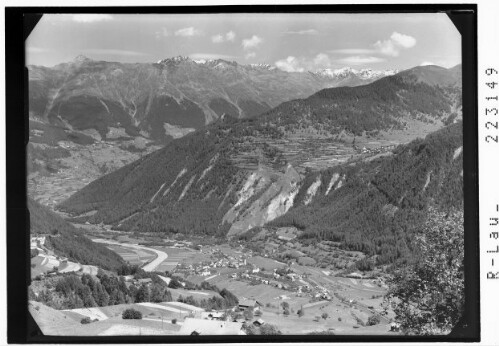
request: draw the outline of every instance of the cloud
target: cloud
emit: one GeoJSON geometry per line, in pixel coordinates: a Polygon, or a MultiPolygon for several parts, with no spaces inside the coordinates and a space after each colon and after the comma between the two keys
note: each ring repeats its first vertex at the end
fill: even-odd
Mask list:
{"type": "Polygon", "coordinates": [[[186,27],[188,28],[183,28],[175,31],[174,35],[177,36],[187,37],[198,36],[202,35],[202,33],[201,31],[196,29],[193,27],[186,27]]]}
{"type": "Polygon", "coordinates": [[[263,39],[255,35],[251,36],[253,37],[247,39],[243,39],[242,42],[243,49],[245,49],[246,50],[255,48],[263,42],[263,39]]]}
{"type": "Polygon", "coordinates": [[[221,35],[220,34],[212,36],[212,42],[215,43],[220,43],[224,42],[224,37],[221,35]]]}
{"type": "Polygon", "coordinates": [[[290,31],[284,32],[284,34],[293,35],[317,35],[318,33],[318,31],[314,29],[307,29],[303,30],[295,31],[290,31]]]}
{"type": "Polygon", "coordinates": [[[245,55],[245,59],[250,59],[256,57],[256,53],[255,52],[251,52],[245,55]]]}
{"type": "Polygon", "coordinates": [[[76,14],[71,17],[73,21],[81,23],[89,23],[102,21],[106,21],[113,20],[112,16],[108,14],[76,14]]]}
{"type": "Polygon", "coordinates": [[[389,56],[396,57],[400,54],[400,49],[406,49],[411,48],[415,46],[417,41],[414,37],[407,35],[401,34],[397,32],[393,32],[388,40],[381,41],[377,41],[373,46],[377,49],[379,53],[389,56]]]}
{"type": "Polygon", "coordinates": [[[327,54],[323,53],[318,53],[315,57],[311,58],[306,58],[302,57],[298,58],[293,56],[289,56],[285,59],[279,60],[275,62],[275,66],[282,70],[289,72],[295,72],[314,71],[323,69],[331,67],[332,63],[331,58],[327,54]]]}
{"type": "Polygon", "coordinates": [[[166,37],[170,36],[170,32],[165,28],[162,28],[161,31],[156,31],[155,34],[156,39],[160,39],[162,37],[166,37]]]}
{"type": "Polygon", "coordinates": [[[304,72],[305,68],[301,65],[304,63],[297,58],[293,56],[289,56],[285,59],[279,60],[275,62],[275,66],[280,69],[286,72],[304,72]]]}
{"type": "Polygon", "coordinates": [[[228,41],[232,42],[235,40],[236,34],[232,31],[230,31],[225,34],[218,34],[211,37],[213,43],[217,43],[230,42],[228,41]]]}
{"type": "Polygon", "coordinates": [[[230,31],[226,33],[225,37],[227,41],[232,41],[232,43],[235,39],[236,35],[234,31],[230,31]]]}
{"type": "Polygon", "coordinates": [[[331,68],[337,68],[341,65],[346,66],[359,65],[363,65],[383,62],[386,59],[373,56],[365,56],[359,55],[346,57],[338,59],[334,59],[326,53],[320,53],[315,56],[310,58],[289,56],[285,59],[282,59],[275,62],[276,67],[284,71],[293,72],[316,71],[331,68]]]}
{"type": "Polygon", "coordinates": [[[437,65],[434,63],[429,61],[425,61],[423,62],[418,66],[424,66],[433,65],[437,65]]]}
{"type": "Polygon", "coordinates": [[[226,60],[233,60],[237,58],[237,56],[227,55],[222,54],[204,53],[194,53],[189,55],[190,58],[194,60],[198,60],[202,59],[211,60],[221,59],[226,60]]]}
{"type": "Polygon", "coordinates": [[[319,53],[313,60],[313,62],[317,69],[318,68],[326,68],[330,66],[331,64],[331,62],[330,58],[327,54],[323,53],[319,53]]]}
{"type": "Polygon", "coordinates": [[[411,48],[415,46],[416,44],[416,40],[414,37],[407,35],[401,34],[397,32],[393,32],[390,38],[399,46],[408,49],[406,48],[411,48]]]}
{"type": "Polygon", "coordinates": [[[92,49],[86,49],[82,52],[85,54],[102,55],[127,56],[142,56],[151,55],[146,53],[137,51],[124,50],[116,49],[106,49],[94,48],[96,49],[90,48],[92,49]]]}
{"type": "Polygon", "coordinates": [[[345,54],[351,55],[354,54],[358,54],[356,55],[363,54],[372,54],[376,52],[377,51],[373,49],[355,48],[352,48],[348,49],[341,49],[329,50],[328,52],[332,53],[345,54]]]}
{"type": "Polygon", "coordinates": [[[384,55],[395,57],[399,55],[399,50],[391,40],[387,40],[383,41],[377,41],[374,45],[379,52],[380,53],[384,55]]]}
{"type": "Polygon", "coordinates": [[[337,63],[345,64],[350,65],[362,65],[366,64],[379,63],[385,61],[385,59],[377,57],[371,56],[351,56],[349,57],[348,57],[336,60],[337,63]]]}

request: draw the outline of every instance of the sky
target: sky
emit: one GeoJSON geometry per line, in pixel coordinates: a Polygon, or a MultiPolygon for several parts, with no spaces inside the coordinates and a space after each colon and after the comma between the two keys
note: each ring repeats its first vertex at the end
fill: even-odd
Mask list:
{"type": "Polygon", "coordinates": [[[271,64],[283,70],[292,72],[315,71],[327,68],[333,69],[351,67],[356,69],[371,68],[376,70],[393,69],[401,70],[416,66],[433,64],[445,67],[453,67],[461,62],[461,39],[460,34],[445,14],[432,13],[420,14],[375,14],[301,13],[277,14],[238,13],[234,14],[144,14],[136,15],[106,14],[54,14],[44,15],[26,41],[26,59],[28,65],[54,66],[59,63],[71,61],[80,54],[92,59],[132,63],[139,62],[153,62],[173,56],[187,56],[193,59],[215,59],[219,58],[244,64],[260,63],[271,64]]]}

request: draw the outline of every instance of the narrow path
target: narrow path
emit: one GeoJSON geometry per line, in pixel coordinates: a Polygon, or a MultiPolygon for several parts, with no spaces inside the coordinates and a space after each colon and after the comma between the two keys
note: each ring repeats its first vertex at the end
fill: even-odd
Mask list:
{"type": "Polygon", "coordinates": [[[214,275],[213,275],[203,280],[206,281],[210,280],[218,276],[218,274],[214,275]]]}

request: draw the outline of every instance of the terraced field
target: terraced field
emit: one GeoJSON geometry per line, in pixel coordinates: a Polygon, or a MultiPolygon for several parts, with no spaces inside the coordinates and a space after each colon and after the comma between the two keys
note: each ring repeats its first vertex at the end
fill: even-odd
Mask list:
{"type": "Polygon", "coordinates": [[[148,146],[143,153],[137,153],[124,150],[120,147],[123,143],[118,141],[114,142],[99,141],[90,146],[75,144],[71,142],[60,142],[53,148],[61,148],[70,150],[71,156],[57,159],[62,168],[51,174],[41,174],[38,172],[31,173],[28,177],[28,195],[40,203],[53,209],[55,205],[66,199],[71,195],[102,175],[113,171],[159,148],[159,146],[148,146]]]}
{"type": "Polygon", "coordinates": [[[140,266],[149,261],[155,258],[155,256],[153,253],[149,253],[145,251],[137,250],[117,245],[108,245],[107,247],[112,250],[118,254],[126,261],[133,265],[138,265],[140,266]]]}

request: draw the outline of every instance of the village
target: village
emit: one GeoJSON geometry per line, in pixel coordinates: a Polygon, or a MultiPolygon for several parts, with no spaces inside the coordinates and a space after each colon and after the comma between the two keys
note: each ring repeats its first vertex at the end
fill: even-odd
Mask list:
{"type": "MultiPolygon", "coordinates": [[[[137,303],[130,305],[148,315],[141,324],[163,321],[166,312],[171,314],[169,333],[187,335],[207,334],[214,328],[220,328],[220,333],[237,334],[248,332],[248,328],[261,329],[263,325],[275,326],[285,334],[292,334],[299,325],[303,325],[311,331],[329,326],[337,331],[365,325],[370,316],[379,315],[382,311],[382,298],[387,290],[383,276],[374,277],[358,272],[349,272],[339,276],[331,271],[301,264],[296,261],[279,262],[271,251],[257,251],[243,243],[219,244],[202,244],[192,239],[170,239],[159,242],[152,242],[116,232],[100,233],[101,238],[95,238],[96,233],[92,234],[94,241],[102,242],[125,259],[156,275],[169,287],[173,301],[154,303],[137,303]],[[216,292],[200,289],[200,287],[213,287],[230,290],[238,299],[238,304],[230,310],[212,310],[199,307],[200,300],[218,296],[216,292]],[[167,258],[159,260],[157,252],[168,254],[167,258]],[[175,326],[171,327],[171,320],[175,320],[175,326]],[[320,316],[330,316],[325,319],[320,316]]],[[[32,277],[55,277],[69,273],[97,275],[99,268],[72,262],[56,255],[45,246],[47,237],[58,237],[52,234],[38,235],[31,237],[32,259],[32,277]]],[[[99,310],[100,317],[84,309],[70,310],[80,316],[91,314],[94,319],[108,323],[117,318],[117,306],[93,308],[99,310]]],[[[133,285],[137,291],[144,286],[152,290],[154,282],[151,278],[132,275],[122,275],[123,280],[129,290],[133,285]]],[[[282,246],[293,241],[296,235],[293,230],[284,230],[276,235],[276,242],[282,246]]],[[[389,328],[388,319],[384,317],[383,325],[389,328]]]]}

